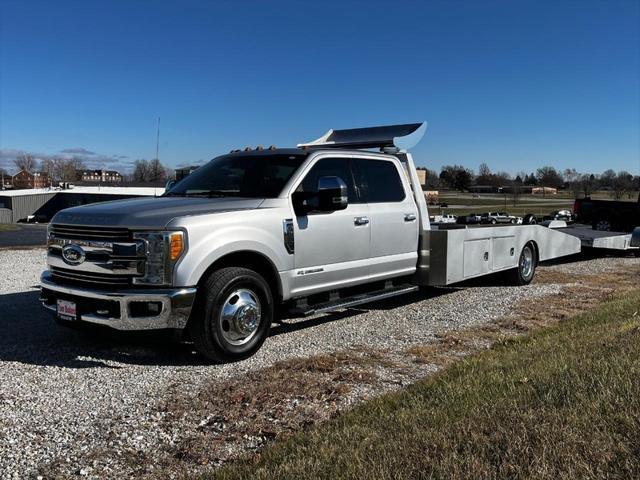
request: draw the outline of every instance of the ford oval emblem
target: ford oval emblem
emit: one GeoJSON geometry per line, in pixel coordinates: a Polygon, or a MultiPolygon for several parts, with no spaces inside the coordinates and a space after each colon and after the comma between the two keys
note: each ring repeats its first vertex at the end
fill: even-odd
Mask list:
{"type": "Polygon", "coordinates": [[[73,265],[77,265],[82,263],[86,259],[86,255],[84,250],[79,246],[74,244],[63,246],[62,252],[62,256],[64,261],[69,264],[73,265]]]}

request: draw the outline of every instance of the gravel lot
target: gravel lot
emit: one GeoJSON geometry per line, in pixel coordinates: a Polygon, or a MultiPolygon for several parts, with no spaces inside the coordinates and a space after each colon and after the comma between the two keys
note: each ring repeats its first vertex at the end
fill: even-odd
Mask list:
{"type": "MultiPolygon", "coordinates": [[[[45,252],[38,250],[0,251],[0,456],[0,479],[23,478],[34,475],[38,468],[54,460],[63,461],[69,475],[90,476],[92,467],[86,453],[102,446],[132,447],[142,451],[152,450],[164,432],[156,426],[162,420],[154,407],[176,389],[195,394],[205,383],[217,378],[227,378],[270,365],[280,360],[366,346],[399,351],[411,345],[423,344],[444,331],[485,323],[508,314],[513,306],[520,302],[560,292],[560,285],[541,284],[518,288],[476,284],[458,288],[437,289],[427,294],[418,294],[378,304],[367,310],[353,311],[287,322],[272,329],[273,334],[258,354],[245,362],[229,365],[207,365],[184,345],[174,345],[160,338],[84,333],[59,327],[39,306],[37,287],[40,272],[45,268],[45,252]]],[[[640,258],[603,258],[543,267],[574,274],[596,274],[629,265],[640,265],[640,258]]]]}

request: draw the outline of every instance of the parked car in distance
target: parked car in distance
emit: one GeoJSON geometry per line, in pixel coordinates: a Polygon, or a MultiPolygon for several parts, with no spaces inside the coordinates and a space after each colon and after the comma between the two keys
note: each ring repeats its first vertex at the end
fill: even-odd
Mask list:
{"type": "Polygon", "coordinates": [[[575,221],[575,216],[571,210],[566,209],[562,210],[552,211],[548,216],[544,216],[544,220],[562,220],[568,223],[571,223],[575,221]]]}
{"type": "Polygon", "coordinates": [[[470,213],[466,215],[459,215],[456,220],[456,223],[461,224],[477,224],[481,222],[481,215],[476,213],[470,213]]]}
{"type": "Polygon", "coordinates": [[[505,212],[490,212],[481,214],[481,223],[490,224],[516,224],[517,220],[515,216],[512,216],[505,212]]]}
{"type": "Polygon", "coordinates": [[[588,197],[583,199],[576,199],[574,205],[575,219],[576,223],[591,224],[594,230],[609,231],[621,231],[628,232],[632,231],[635,227],[640,226],[640,194],[637,202],[614,201],[602,200],[594,200],[588,197]]]}
{"type": "Polygon", "coordinates": [[[436,215],[432,217],[430,217],[430,221],[434,223],[456,223],[457,219],[457,216],[452,214],[445,214],[441,215],[436,215]]]}

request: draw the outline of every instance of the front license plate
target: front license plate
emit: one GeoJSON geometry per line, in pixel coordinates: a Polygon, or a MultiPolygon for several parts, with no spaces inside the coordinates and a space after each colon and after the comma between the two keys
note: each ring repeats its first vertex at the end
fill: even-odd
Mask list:
{"type": "Polygon", "coordinates": [[[75,321],[77,318],[77,314],[76,303],[71,301],[57,299],[57,311],[58,317],[64,320],[75,321]]]}

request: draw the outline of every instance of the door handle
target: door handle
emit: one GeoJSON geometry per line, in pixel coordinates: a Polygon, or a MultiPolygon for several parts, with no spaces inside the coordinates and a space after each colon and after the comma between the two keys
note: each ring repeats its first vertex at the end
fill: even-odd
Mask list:
{"type": "Polygon", "coordinates": [[[411,222],[416,220],[416,215],[412,213],[409,213],[404,215],[404,221],[407,222],[411,222]]]}
{"type": "Polygon", "coordinates": [[[369,218],[365,216],[361,217],[354,217],[354,224],[357,226],[365,225],[369,224],[369,218]]]}

